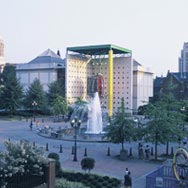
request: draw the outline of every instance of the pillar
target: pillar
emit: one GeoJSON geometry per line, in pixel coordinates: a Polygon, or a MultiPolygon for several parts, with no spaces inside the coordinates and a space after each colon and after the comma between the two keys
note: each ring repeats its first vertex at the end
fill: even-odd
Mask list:
{"type": "Polygon", "coordinates": [[[108,89],[108,115],[111,119],[113,111],[113,50],[110,49],[109,52],[109,58],[108,69],[109,73],[108,71],[109,76],[108,89]]]}

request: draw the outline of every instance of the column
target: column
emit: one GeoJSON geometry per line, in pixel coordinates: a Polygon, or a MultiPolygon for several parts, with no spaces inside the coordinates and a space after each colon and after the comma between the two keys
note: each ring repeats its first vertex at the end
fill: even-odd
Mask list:
{"type": "Polygon", "coordinates": [[[108,115],[111,119],[113,111],[113,50],[110,49],[109,52],[109,60],[108,69],[109,73],[108,71],[109,76],[108,89],[108,115]]]}

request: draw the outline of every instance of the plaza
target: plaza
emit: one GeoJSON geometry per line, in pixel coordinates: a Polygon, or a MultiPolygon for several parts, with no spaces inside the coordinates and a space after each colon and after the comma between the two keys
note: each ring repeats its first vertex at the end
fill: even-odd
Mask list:
{"type": "MultiPolygon", "coordinates": [[[[120,145],[104,142],[103,143],[97,142],[78,142],[77,154],[78,160],[77,162],[73,161],[72,148],[74,143],[74,139],[69,141],[53,139],[43,137],[39,136],[36,132],[36,125],[34,124],[32,132],[29,127],[30,121],[26,121],[26,119],[20,120],[12,120],[14,121],[0,119],[0,150],[3,150],[4,148],[3,142],[9,139],[14,142],[22,140],[27,140],[31,143],[35,143],[37,146],[42,147],[46,150],[46,144],[48,143],[48,151],[46,151],[46,155],[52,152],[58,153],[61,161],[62,169],[66,169],[83,172],[80,163],[82,158],[84,158],[84,152],[87,147],[87,156],[94,158],[96,162],[94,169],[90,172],[105,175],[106,175],[118,178],[123,180],[124,175],[126,166],[131,172],[131,174],[133,181],[133,188],[145,188],[145,179],[146,175],[162,165],[162,163],[157,163],[138,159],[137,152],[138,147],[138,143],[133,142],[125,144],[126,150],[132,148],[133,154],[133,158],[125,161],[121,161],[118,156],[120,149],[120,145]],[[107,150],[110,146],[110,156],[107,155],[107,150]],[[60,145],[62,145],[62,153],[60,153],[60,145]]],[[[36,118],[40,123],[39,127],[44,125],[54,127],[65,126],[65,122],[53,122],[53,118],[45,118],[43,124],[40,118],[36,118]]],[[[164,153],[165,146],[160,146],[159,151],[160,153],[164,153]]]]}

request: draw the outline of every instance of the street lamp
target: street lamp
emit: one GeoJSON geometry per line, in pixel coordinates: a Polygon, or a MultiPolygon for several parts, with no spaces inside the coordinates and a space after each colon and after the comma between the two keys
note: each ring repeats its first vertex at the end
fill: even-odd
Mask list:
{"type": "Polygon", "coordinates": [[[70,123],[72,127],[73,129],[74,127],[75,133],[74,139],[75,137],[74,142],[74,156],[73,161],[77,161],[77,137],[78,129],[80,128],[81,124],[81,120],[78,120],[77,116],[76,115],[74,119],[70,121],[70,123]]]}
{"type": "Polygon", "coordinates": [[[33,117],[34,115],[33,120],[35,123],[35,111],[38,104],[36,101],[33,101],[32,104],[34,111],[33,117]]]}

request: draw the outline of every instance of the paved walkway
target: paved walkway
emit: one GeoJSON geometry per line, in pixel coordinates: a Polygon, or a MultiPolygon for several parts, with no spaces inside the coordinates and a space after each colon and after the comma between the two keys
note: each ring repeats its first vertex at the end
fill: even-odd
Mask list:
{"type": "MultiPolygon", "coordinates": [[[[132,177],[133,181],[133,188],[145,188],[145,176],[149,173],[157,168],[163,164],[147,161],[139,160],[137,156],[137,143],[126,143],[125,146],[128,150],[132,148],[134,158],[123,161],[119,160],[118,156],[121,146],[117,144],[107,143],[98,143],[94,142],[90,143],[82,142],[78,142],[77,156],[78,160],[77,162],[73,162],[72,147],[74,143],[73,141],[69,141],[57,140],[47,138],[37,135],[34,127],[33,131],[30,131],[29,126],[30,122],[25,120],[19,121],[12,121],[0,120],[0,149],[4,149],[3,142],[9,139],[13,141],[17,141],[23,139],[25,139],[31,142],[35,142],[36,145],[46,148],[47,142],[49,150],[46,155],[51,152],[55,152],[59,154],[63,170],[64,169],[71,169],[77,171],[82,171],[80,164],[81,159],[84,157],[85,148],[87,148],[87,153],[88,157],[94,158],[96,162],[95,166],[92,172],[104,175],[107,175],[118,178],[123,179],[125,168],[128,167],[131,172],[132,177]],[[63,148],[63,153],[58,153],[60,150],[60,144],[63,148]],[[110,156],[107,156],[107,150],[110,146],[110,156]]],[[[65,123],[55,123],[50,119],[45,119],[43,125],[53,126],[54,127],[65,126],[65,123]]],[[[164,149],[161,145],[160,152],[164,153],[164,149]]]]}

